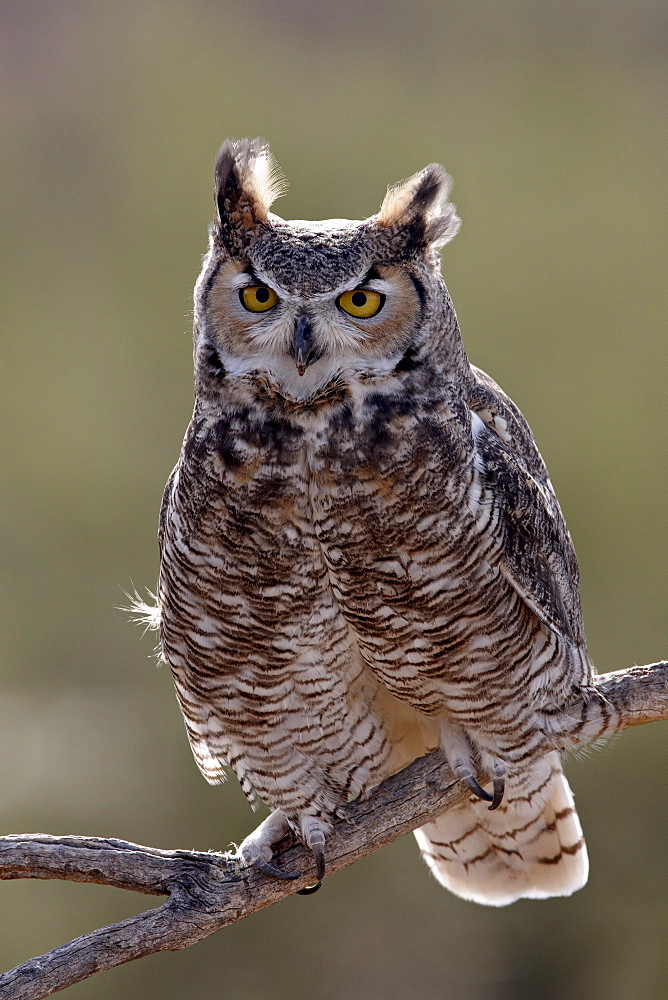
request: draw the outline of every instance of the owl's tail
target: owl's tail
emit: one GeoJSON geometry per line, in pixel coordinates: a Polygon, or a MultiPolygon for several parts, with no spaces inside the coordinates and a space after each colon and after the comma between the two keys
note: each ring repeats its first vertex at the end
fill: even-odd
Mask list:
{"type": "Polygon", "coordinates": [[[495,906],[507,905],[521,898],[541,898],[568,895],[585,885],[588,874],[588,859],[581,828],[570,789],[562,770],[558,753],[550,753],[517,774],[509,773],[502,805],[491,812],[480,799],[473,797],[417,830],[415,835],[424,858],[434,875],[442,885],[457,895],[478,903],[495,906]]]}

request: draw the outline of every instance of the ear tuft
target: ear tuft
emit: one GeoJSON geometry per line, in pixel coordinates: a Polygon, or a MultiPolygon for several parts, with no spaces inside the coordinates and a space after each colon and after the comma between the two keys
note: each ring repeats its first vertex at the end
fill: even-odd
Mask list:
{"type": "Polygon", "coordinates": [[[287,183],[274,159],[267,143],[261,139],[244,139],[240,140],[225,140],[216,159],[214,195],[218,222],[222,236],[235,237],[232,242],[238,245],[248,243],[252,233],[259,226],[266,225],[269,208],[273,202],[286,191],[287,183]]]}
{"type": "Polygon", "coordinates": [[[454,205],[448,200],[453,181],[440,164],[432,164],[409,178],[389,188],[377,217],[377,223],[397,233],[404,229],[409,230],[414,235],[417,228],[421,231],[423,245],[439,247],[450,241],[458,232],[461,224],[454,205]]]}

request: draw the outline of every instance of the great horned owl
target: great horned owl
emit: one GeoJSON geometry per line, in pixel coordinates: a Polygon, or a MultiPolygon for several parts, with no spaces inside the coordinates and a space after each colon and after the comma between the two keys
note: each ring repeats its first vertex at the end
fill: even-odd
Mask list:
{"type": "Polygon", "coordinates": [[[267,146],[257,139],[225,142],[215,165],[215,218],[195,297],[194,342],[196,401],[180,457],[166,488],[160,519],[161,566],[158,613],[163,657],[170,665],[195,759],[209,782],[221,782],[228,764],[250,798],[257,794],[275,811],[239,847],[242,861],[281,875],[271,862],[271,846],[290,829],[313,850],[320,879],[324,872],[327,834],[340,806],[439,745],[471,794],[466,802],[415,832],[422,852],[436,879],[459,896],[498,906],[522,898],[571,894],[587,880],[586,850],[571,794],[550,736],[550,718],[568,702],[592,691],[592,670],[586,652],[574,551],[543,461],[521,412],[488,375],[469,364],[436,252],[459,228],[445,170],[434,163],[388,191],[379,213],[363,221],[288,222],[268,210],[282,186],[267,146]],[[479,764],[494,780],[482,788],[475,775],[479,764]],[[539,745],[549,752],[529,761],[539,745]]]}

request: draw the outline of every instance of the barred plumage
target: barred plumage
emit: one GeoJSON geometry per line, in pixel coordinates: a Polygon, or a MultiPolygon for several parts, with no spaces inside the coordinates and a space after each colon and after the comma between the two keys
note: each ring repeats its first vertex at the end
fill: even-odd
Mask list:
{"type": "Polygon", "coordinates": [[[439,744],[472,793],[470,800],[416,833],[426,860],[440,881],[459,895],[498,906],[522,897],[567,894],[586,881],[586,851],[557,753],[526,763],[535,747],[550,748],[549,714],[591,687],[592,671],[586,654],[575,555],[547,473],[522,414],[489,377],[469,364],[434,249],[454,236],[460,223],[449,200],[449,177],[435,164],[390,191],[379,214],[363,222],[288,223],[268,211],[276,190],[267,149],[257,139],[224,144],[216,168],[216,218],[195,296],[195,410],[177,466],[166,488],[161,517],[160,625],[163,656],[169,662],[195,757],[208,781],[221,781],[228,763],[250,797],[256,793],[276,811],[240,848],[245,861],[267,866],[272,844],[289,826],[312,846],[321,866],[327,830],[340,805],[439,744]],[[481,762],[495,775],[493,794],[478,787],[474,771],[481,762]],[[493,798],[491,812],[479,797],[493,798]]]}

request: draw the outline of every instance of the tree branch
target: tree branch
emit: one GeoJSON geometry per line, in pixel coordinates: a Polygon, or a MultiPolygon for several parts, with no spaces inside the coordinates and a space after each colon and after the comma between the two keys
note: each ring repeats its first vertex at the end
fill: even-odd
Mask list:
{"type": "MultiPolygon", "coordinates": [[[[0,837],[0,879],[35,878],[94,882],[154,895],[168,895],[168,900],[157,908],[82,936],[0,976],[0,1000],[38,1000],[99,972],[158,951],[182,949],[315,881],[313,861],[303,847],[287,838],[277,849],[275,863],[284,870],[303,873],[292,882],[279,881],[253,869],[245,869],[223,854],[157,850],[118,840],[33,834],[0,837]]],[[[327,870],[331,874],[410,832],[467,798],[470,792],[454,780],[440,751],[418,759],[401,772],[387,779],[365,797],[347,804],[327,840],[327,870]]],[[[668,661],[598,676],[595,682],[599,697],[574,702],[554,721],[551,741],[537,751],[537,755],[557,746],[562,750],[639,724],[668,719],[668,661]]]]}

